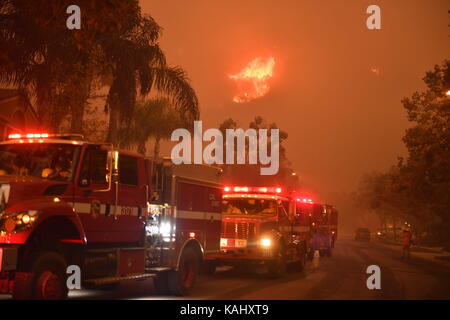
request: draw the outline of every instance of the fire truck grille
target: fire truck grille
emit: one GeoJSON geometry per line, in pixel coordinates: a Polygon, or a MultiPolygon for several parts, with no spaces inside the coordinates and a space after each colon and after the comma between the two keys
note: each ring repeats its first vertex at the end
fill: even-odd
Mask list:
{"type": "Polygon", "coordinates": [[[223,222],[222,233],[222,237],[224,238],[245,239],[252,240],[255,238],[256,234],[256,228],[255,223],[239,222],[225,222],[224,224],[223,222]]]}

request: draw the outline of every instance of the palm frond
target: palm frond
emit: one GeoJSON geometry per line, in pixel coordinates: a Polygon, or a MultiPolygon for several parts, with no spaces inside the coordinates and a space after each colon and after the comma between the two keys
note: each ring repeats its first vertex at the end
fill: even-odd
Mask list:
{"type": "Polygon", "coordinates": [[[158,91],[168,94],[172,99],[177,110],[192,121],[199,118],[199,106],[198,99],[194,90],[191,86],[188,78],[184,70],[179,67],[169,67],[167,68],[152,68],[152,72],[154,75],[155,81],[155,85],[158,91]]]}

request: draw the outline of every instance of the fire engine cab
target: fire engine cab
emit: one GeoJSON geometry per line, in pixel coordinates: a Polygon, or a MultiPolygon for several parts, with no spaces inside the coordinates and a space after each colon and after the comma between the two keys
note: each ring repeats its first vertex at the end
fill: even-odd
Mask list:
{"type": "Polygon", "coordinates": [[[200,265],[209,255],[219,252],[220,234],[220,203],[222,191],[219,183],[221,170],[207,166],[185,165],[175,166],[169,161],[153,161],[135,153],[114,149],[112,145],[86,142],[81,136],[71,135],[37,134],[11,134],[8,141],[0,142],[0,293],[10,293],[16,299],[59,299],[67,297],[68,289],[66,283],[68,266],[75,265],[80,268],[82,283],[84,287],[114,287],[123,280],[139,280],[153,278],[157,292],[187,295],[194,285],[200,265]]]}
{"type": "Polygon", "coordinates": [[[277,187],[224,187],[222,218],[221,253],[219,258],[220,264],[237,266],[249,263],[266,264],[269,276],[278,277],[286,271],[288,265],[296,271],[300,271],[304,268],[308,246],[307,235],[309,231],[308,221],[296,213],[296,206],[295,201],[283,194],[282,189],[277,187]]]}

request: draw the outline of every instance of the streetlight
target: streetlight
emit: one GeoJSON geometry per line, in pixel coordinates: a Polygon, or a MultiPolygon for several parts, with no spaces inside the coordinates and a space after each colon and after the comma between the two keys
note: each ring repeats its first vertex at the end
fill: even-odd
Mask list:
{"type": "Polygon", "coordinates": [[[449,89],[446,93],[447,96],[450,96],[450,91],[449,89]]]}

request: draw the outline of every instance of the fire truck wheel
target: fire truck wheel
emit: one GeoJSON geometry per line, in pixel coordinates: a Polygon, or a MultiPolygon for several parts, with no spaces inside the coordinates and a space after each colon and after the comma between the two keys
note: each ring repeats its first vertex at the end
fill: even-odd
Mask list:
{"type": "Polygon", "coordinates": [[[269,261],[268,266],[267,264],[268,270],[268,274],[270,278],[275,279],[281,277],[287,270],[286,260],[285,253],[283,249],[283,246],[280,244],[276,250],[276,259],[269,261]]]}
{"type": "Polygon", "coordinates": [[[326,255],[327,257],[331,257],[332,255],[332,248],[328,248],[326,251],[326,255]]]}
{"type": "Polygon", "coordinates": [[[304,270],[306,263],[307,256],[304,248],[302,248],[299,253],[299,260],[300,261],[296,262],[296,267],[295,271],[300,272],[304,270]]]}
{"type": "Polygon", "coordinates": [[[213,260],[206,260],[202,262],[201,273],[204,275],[212,275],[215,273],[217,266],[217,262],[213,260]]]}
{"type": "Polygon", "coordinates": [[[289,263],[288,267],[288,271],[291,272],[302,272],[306,264],[307,255],[306,254],[305,249],[303,245],[300,246],[300,247],[295,250],[298,250],[297,255],[297,259],[290,263],[289,263]]]}
{"type": "Polygon", "coordinates": [[[194,286],[198,275],[199,269],[199,261],[200,259],[194,249],[188,247],[184,251],[181,257],[179,267],[177,271],[169,271],[168,276],[168,280],[170,292],[175,295],[180,296],[185,296],[189,294],[191,290],[194,286]]]}
{"type": "Polygon", "coordinates": [[[326,250],[319,250],[319,254],[321,258],[322,257],[326,256],[326,250]]]}
{"type": "Polygon", "coordinates": [[[59,300],[67,298],[68,290],[66,283],[67,275],[66,273],[67,265],[64,259],[60,254],[53,252],[45,252],[36,259],[31,269],[31,272],[24,273],[20,273],[15,280],[13,291],[13,299],[27,299],[50,300],[59,300]]]}
{"type": "Polygon", "coordinates": [[[153,277],[154,282],[154,286],[155,290],[158,295],[167,295],[170,293],[168,281],[168,272],[160,272],[154,279],[153,277]]]}

